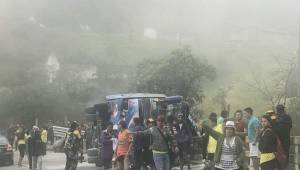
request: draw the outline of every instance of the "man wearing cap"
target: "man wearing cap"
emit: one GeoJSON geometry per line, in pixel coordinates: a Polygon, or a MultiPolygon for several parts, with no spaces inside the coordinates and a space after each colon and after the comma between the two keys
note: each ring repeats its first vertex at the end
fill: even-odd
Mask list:
{"type": "Polygon", "coordinates": [[[144,135],[151,135],[152,137],[152,145],[153,157],[155,164],[156,170],[170,170],[170,166],[169,147],[172,140],[171,139],[171,134],[168,128],[165,127],[165,118],[163,115],[159,115],[156,122],[157,122],[157,126],[153,127],[141,132],[137,132],[137,134],[144,135]]]}
{"type": "Polygon", "coordinates": [[[224,134],[217,132],[204,123],[203,125],[203,129],[204,127],[209,135],[210,135],[218,141],[216,151],[214,157],[215,169],[218,170],[238,170],[243,168],[244,154],[243,143],[241,139],[235,134],[235,126],[233,121],[227,121],[224,127],[224,134]]]}
{"type": "MultiPolygon", "coordinates": [[[[153,155],[151,146],[152,142],[152,135],[146,135],[142,138],[143,140],[143,154],[142,152],[144,162],[144,166],[148,168],[149,169],[154,169],[155,165],[154,164],[153,155]]],[[[155,120],[153,118],[149,118],[146,123],[147,127],[147,129],[149,129],[155,126],[155,120]]]]}

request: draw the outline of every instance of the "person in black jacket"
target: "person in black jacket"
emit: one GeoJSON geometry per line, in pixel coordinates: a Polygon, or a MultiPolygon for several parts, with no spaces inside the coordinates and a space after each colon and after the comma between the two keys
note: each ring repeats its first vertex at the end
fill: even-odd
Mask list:
{"type": "Polygon", "coordinates": [[[31,131],[27,131],[27,138],[26,142],[27,148],[27,154],[29,165],[29,169],[31,170],[32,168],[32,146],[33,148],[32,144],[32,140],[33,132],[31,131]]]}
{"type": "Polygon", "coordinates": [[[264,115],[261,120],[261,123],[263,128],[260,134],[259,141],[259,149],[261,153],[260,165],[261,169],[262,170],[274,170],[276,166],[276,159],[275,155],[277,143],[275,134],[274,133],[271,126],[271,117],[267,115],[264,115]]]}
{"type": "Polygon", "coordinates": [[[102,132],[100,139],[102,149],[101,152],[101,157],[103,164],[103,170],[106,170],[110,168],[112,163],[113,151],[113,139],[112,141],[113,135],[113,123],[111,122],[109,122],[107,126],[107,129],[102,132]]]}
{"type": "MultiPolygon", "coordinates": [[[[143,154],[142,156],[143,150],[143,141],[142,136],[137,135],[133,135],[133,140],[132,144],[133,147],[131,152],[133,153],[133,161],[132,159],[133,165],[133,169],[136,170],[140,170],[144,161],[143,158],[143,154]]],[[[129,130],[133,132],[137,132],[145,130],[144,126],[143,126],[141,118],[137,118],[137,117],[133,119],[134,125],[131,130],[130,128],[129,130]]]]}
{"type": "MultiPolygon", "coordinates": [[[[290,140],[290,134],[292,126],[292,120],[290,116],[285,112],[285,106],[281,105],[277,105],[276,107],[277,113],[277,117],[275,123],[274,121],[273,129],[274,131],[278,136],[280,140],[286,156],[289,158],[290,140]]],[[[287,162],[289,162],[288,160],[287,162]]]]}
{"type": "MultiPolygon", "coordinates": [[[[151,170],[155,169],[154,161],[153,159],[152,146],[151,148],[152,142],[152,136],[150,135],[146,135],[142,137],[143,143],[143,154],[142,152],[144,162],[144,166],[149,169],[151,170]]],[[[147,127],[147,129],[149,129],[155,126],[156,126],[155,120],[151,118],[149,118],[146,123],[147,127]]]]}
{"type": "Polygon", "coordinates": [[[189,170],[191,169],[190,164],[190,147],[192,143],[192,131],[184,121],[183,118],[183,114],[181,113],[179,113],[177,119],[178,123],[174,126],[174,133],[177,145],[178,145],[178,154],[179,158],[180,170],[183,170],[184,165],[187,164],[189,170]]]}
{"type": "Polygon", "coordinates": [[[28,144],[31,145],[32,161],[32,169],[34,170],[39,169],[37,170],[42,170],[42,163],[43,147],[42,143],[41,134],[39,128],[36,126],[34,126],[33,129],[33,131],[30,143],[28,144]]]}

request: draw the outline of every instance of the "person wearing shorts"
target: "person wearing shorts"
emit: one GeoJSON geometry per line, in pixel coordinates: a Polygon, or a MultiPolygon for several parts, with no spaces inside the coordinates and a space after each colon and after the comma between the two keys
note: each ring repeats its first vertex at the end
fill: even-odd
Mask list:
{"type": "Polygon", "coordinates": [[[244,109],[244,114],[248,119],[248,128],[247,134],[248,132],[249,150],[249,156],[252,161],[254,170],[259,170],[259,153],[258,142],[256,141],[257,137],[257,135],[260,125],[258,118],[253,115],[253,109],[249,107],[244,109]]]}

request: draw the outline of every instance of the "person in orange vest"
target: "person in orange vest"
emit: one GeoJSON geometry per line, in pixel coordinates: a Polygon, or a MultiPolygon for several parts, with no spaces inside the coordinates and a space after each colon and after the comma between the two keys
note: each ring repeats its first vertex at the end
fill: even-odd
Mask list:
{"type": "Polygon", "coordinates": [[[118,142],[114,158],[116,158],[118,165],[119,169],[122,170],[129,170],[130,163],[129,162],[129,153],[131,145],[132,139],[131,134],[130,134],[128,129],[127,128],[126,122],[122,120],[122,121],[119,122],[119,127],[118,142]]]}

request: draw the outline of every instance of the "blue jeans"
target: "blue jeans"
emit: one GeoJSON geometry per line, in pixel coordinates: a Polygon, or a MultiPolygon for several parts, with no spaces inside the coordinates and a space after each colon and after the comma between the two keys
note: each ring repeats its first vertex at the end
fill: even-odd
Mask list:
{"type": "Polygon", "coordinates": [[[155,164],[156,170],[170,170],[170,161],[168,153],[153,153],[153,157],[155,164]]]}

